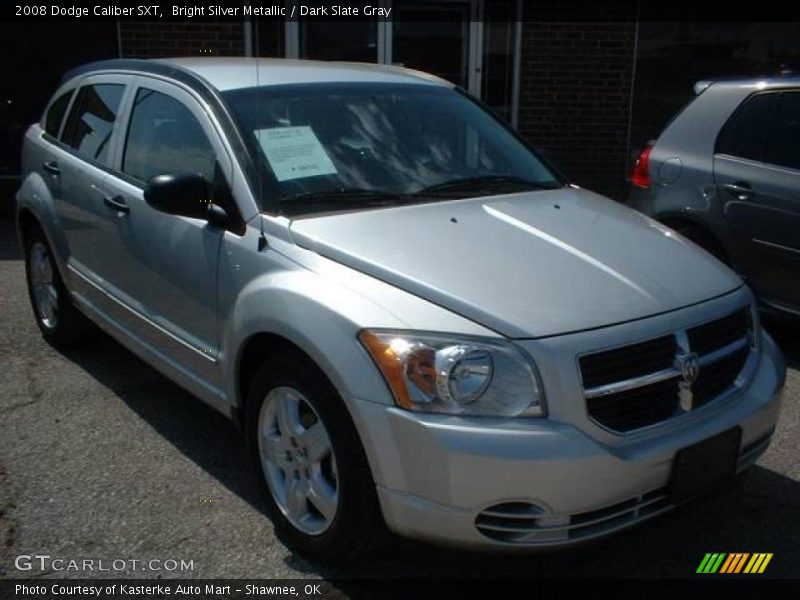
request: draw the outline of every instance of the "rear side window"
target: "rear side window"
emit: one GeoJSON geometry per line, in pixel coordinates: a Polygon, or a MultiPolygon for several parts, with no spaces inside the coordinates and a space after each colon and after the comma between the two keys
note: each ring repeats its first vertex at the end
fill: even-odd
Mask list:
{"type": "Polygon", "coordinates": [[[800,170],[800,93],[782,93],[772,126],[766,154],[766,162],[772,164],[790,168],[800,170]]]}
{"type": "Polygon", "coordinates": [[[216,154],[201,125],[189,109],[177,100],[165,94],[141,87],[137,93],[131,114],[125,147],[122,170],[143,183],[160,174],[198,173],[204,176],[208,182],[214,181],[214,171],[216,163],[216,154]]]}
{"type": "Polygon", "coordinates": [[[114,124],[125,87],[121,84],[96,84],[80,88],[67,120],[62,137],[62,141],[77,151],[80,156],[108,165],[110,155],[110,142],[114,124]]]}
{"type": "Polygon", "coordinates": [[[45,117],[45,133],[56,138],[58,137],[61,125],[70,99],[74,90],[70,90],[56,99],[50,106],[45,117]]]}
{"type": "Polygon", "coordinates": [[[780,95],[775,93],[768,93],[753,96],[746,100],[743,106],[737,110],[724,127],[717,140],[716,153],[728,155],[763,162],[765,154],[771,126],[776,107],[780,99],[780,95]]]}

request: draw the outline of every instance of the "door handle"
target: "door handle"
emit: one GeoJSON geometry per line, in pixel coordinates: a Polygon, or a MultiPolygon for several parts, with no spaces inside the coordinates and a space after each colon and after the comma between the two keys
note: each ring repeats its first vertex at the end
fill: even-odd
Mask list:
{"type": "Polygon", "coordinates": [[[729,192],[738,200],[743,201],[749,199],[753,193],[751,186],[745,182],[738,182],[734,183],[723,184],[723,188],[729,192]]]}
{"type": "Polygon", "coordinates": [[[42,167],[49,173],[56,176],[60,175],[61,172],[56,161],[48,161],[43,163],[42,167]]]}
{"type": "Polygon", "coordinates": [[[106,205],[115,210],[122,213],[127,213],[131,210],[124,200],[124,198],[120,195],[113,196],[103,195],[103,201],[106,205]]]}

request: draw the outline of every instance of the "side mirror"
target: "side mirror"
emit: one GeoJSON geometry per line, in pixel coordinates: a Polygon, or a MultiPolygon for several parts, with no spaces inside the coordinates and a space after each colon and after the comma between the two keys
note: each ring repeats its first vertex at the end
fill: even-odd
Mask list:
{"type": "Polygon", "coordinates": [[[228,216],[222,208],[211,201],[211,191],[210,187],[201,175],[193,173],[165,174],[156,176],[149,181],[144,191],[144,199],[150,206],[159,211],[169,214],[207,220],[218,225],[223,225],[228,216]]]}

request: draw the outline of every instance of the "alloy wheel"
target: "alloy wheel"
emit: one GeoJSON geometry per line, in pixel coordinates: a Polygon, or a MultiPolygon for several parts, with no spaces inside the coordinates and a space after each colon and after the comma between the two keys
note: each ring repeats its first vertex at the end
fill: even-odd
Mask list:
{"type": "Polygon", "coordinates": [[[338,507],[339,491],[336,461],[328,432],[315,409],[300,391],[292,387],[282,386],[271,390],[266,397],[259,415],[258,441],[260,461],[272,495],[280,510],[293,526],[308,535],[318,535],[327,530],[335,517],[338,507]]]}
{"type": "Polygon", "coordinates": [[[54,329],[58,321],[58,311],[59,301],[52,263],[49,251],[43,243],[36,241],[31,246],[29,258],[30,280],[38,317],[43,325],[48,329],[54,329]]]}

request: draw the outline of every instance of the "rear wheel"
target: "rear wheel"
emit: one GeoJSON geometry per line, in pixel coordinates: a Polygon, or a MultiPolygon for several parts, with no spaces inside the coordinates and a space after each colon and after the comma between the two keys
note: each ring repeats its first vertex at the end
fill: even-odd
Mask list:
{"type": "Polygon", "coordinates": [[[30,300],[37,324],[45,339],[54,346],[67,347],[82,339],[89,328],[89,322],[74,306],[60,276],[52,251],[42,231],[37,228],[31,228],[25,234],[25,256],[27,281],[30,300]]]}
{"type": "Polygon", "coordinates": [[[726,264],[731,265],[725,249],[716,237],[701,227],[690,223],[667,223],[667,225],[673,228],[679,233],[693,242],[711,254],[716,258],[726,264]]]}
{"type": "Polygon", "coordinates": [[[383,528],[375,487],[358,434],[341,399],[318,368],[300,353],[290,351],[266,361],[257,373],[248,393],[246,423],[248,442],[264,488],[268,509],[278,535],[286,544],[311,560],[329,563],[347,562],[363,555],[383,528]]]}

